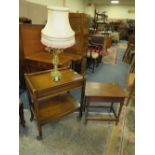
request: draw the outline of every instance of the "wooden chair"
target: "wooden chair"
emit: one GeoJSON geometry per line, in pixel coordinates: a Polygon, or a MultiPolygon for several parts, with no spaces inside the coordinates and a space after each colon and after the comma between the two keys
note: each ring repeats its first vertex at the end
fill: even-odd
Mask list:
{"type": "Polygon", "coordinates": [[[109,26],[108,23],[108,15],[107,17],[106,12],[98,12],[95,8],[95,11],[94,16],[95,14],[94,19],[94,26],[95,32],[100,31],[102,31],[107,32],[109,27],[107,26],[109,26]]]}
{"type": "Polygon", "coordinates": [[[126,88],[127,86],[127,98],[126,105],[128,106],[130,99],[136,98],[135,97],[135,74],[133,73],[129,73],[127,79],[127,83],[126,81],[127,85],[126,88]]]}
{"type": "Polygon", "coordinates": [[[131,62],[130,67],[130,73],[135,73],[135,55],[134,55],[131,62]]]}
{"type": "Polygon", "coordinates": [[[132,60],[133,61],[135,53],[135,45],[131,43],[129,43],[127,48],[124,54],[122,61],[126,63],[131,64],[132,60]]]}

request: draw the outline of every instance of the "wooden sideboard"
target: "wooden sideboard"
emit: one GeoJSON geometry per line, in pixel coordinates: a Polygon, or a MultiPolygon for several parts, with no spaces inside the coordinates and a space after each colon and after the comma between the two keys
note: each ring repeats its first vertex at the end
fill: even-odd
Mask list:
{"type": "MultiPolygon", "coordinates": [[[[24,61],[25,63],[26,68],[25,72],[31,72],[44,70],[53,68],[52,61],[51,62],[52,56],[52,54],[51,54],[46,51],[45,50],[45,46],[41,43],[40,38],[41,40],[41,29],[45,26],[43,25],[22,24],[20,24],[20,60],[24,61]]],[[[59,55],[60,61],[59,67],[62,67],[71,65],[72,68],[76,71],[81,74],[85,74],[86,66],[86,54],[87,48],[88,28],[87,15],[83,13],[70,13],[69,16],[70,23],[72,28],[75,32],[75,34],[76,44],[72,47],[64,50],[64,52],[59,55]]]]}

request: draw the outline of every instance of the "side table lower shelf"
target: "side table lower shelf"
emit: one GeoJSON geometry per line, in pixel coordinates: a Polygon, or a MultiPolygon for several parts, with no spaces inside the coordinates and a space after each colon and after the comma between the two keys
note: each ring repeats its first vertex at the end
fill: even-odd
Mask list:
{"type": "Polygon", "coordinates": [[[62,95],[58,95],[54,97],[53,98],[48,100],[44,103],[45,102],[41,103],[40,102],[39,109],[39,115],[41,124],[48,123],[46,122],[51,121],[59,118],[64,116],[77,110],[80,106],[80,104],[78,104],[72,95],[68,94],[60,94],[62,95]]]}
{"type": "Polygon", "coordinates": [[[39,132],[39,137],[42,138],[42,131],[41,126],[45,124],[54,120],[56,120],[75,111],[80,110],[80,104],[75,100],[73,96],[68,93],[64,94],[61,94],[53,97],[49,99],[42,101],[44,102],[39,103],[38,107],[38,111],[37,116],[35,113],[37,120],[37,121],[39,132]]]}

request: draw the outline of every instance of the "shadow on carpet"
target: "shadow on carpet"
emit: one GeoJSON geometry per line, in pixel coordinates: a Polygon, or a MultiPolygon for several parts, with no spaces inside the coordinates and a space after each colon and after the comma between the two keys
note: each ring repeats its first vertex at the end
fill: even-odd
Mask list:
{"type": "Polygon", "coordinates": [[[19,149],[20,155],[75,155],[104,155],[107,147],[113,124],[114,123],[100,122],[92,122],[90,121],[86,126],[83,121],[84,120],[78,121],[77,118],[77,113],[72,114],[52,123],[47,124],[42,127],[43,133],[43,140],[39,141],[36,138],[37,134],[38,136],[38,131],[36,125],[36,121],[30,122],[29,120],[30,116],[29,111],[24,111],[25,116],[26,120],[26,125],[27,127],[25,129],[20,126],[19,140],[19,144],[20,148],[19,149]]]}

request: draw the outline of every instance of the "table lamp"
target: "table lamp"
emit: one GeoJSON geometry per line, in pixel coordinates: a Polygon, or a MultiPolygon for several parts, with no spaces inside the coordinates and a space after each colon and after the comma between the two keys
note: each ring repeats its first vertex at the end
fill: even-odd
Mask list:
{"type": "Polygon", "coordinates": [[[59,58],[59,54],[64,51],[62,50],[64,49],[73,46],[75,43],[75,34],[70,25],[68,16],[69,10],[68,8],[60,7],[47,7],[48,9],[48,14],[47,23],[41,32],[41,43],[48,47],[53,54],[53,58],[52,61],[54,68],[51,73],[51,76],[54,81],[58,81],[61,79],[61,75],[60,71],[58,71],[59,58]]]}

